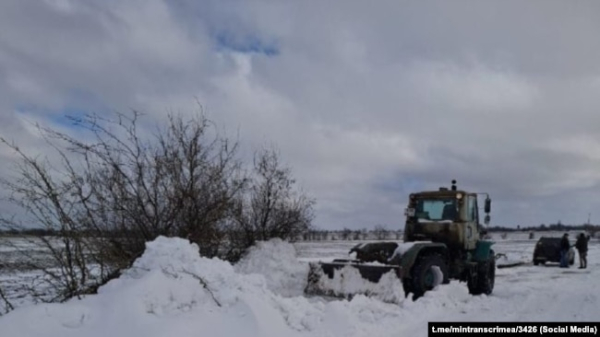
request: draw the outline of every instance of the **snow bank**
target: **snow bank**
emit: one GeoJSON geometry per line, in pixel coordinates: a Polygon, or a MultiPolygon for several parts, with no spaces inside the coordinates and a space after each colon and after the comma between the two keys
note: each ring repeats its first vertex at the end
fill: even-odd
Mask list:
{"type": "Polygon", "coordinates": [[[161,237],[147,244],[146,252],[118,279],[112,281],[100,289],[98,295],[86,297],[82,300],[72,300],[64,304],[46,304],[21,308],[0,319],[0,330],[6,336],[76,336],[80,337],[121,336],[226,336],[297,336],[294,327],[309,326],[315,310],[306,300],[278,302],[279,298],[267,289],[265,279],[258,275],[239,275],[229,263],[216,259],[200,258],[197,246],[181,239],[161,237]]]}
{"type": "Polygon", "coordinates": [[[291,244],[280,239],[273,239],[265,242],[260,242],[249,250],[248,254],[239,262],[235,266],[236,271],[243,274],[260,274],[265,278],[268,289],[277,294],[285,297],[302,296],[305,287],[309,268],[307,263],[299,263],[296,248],[291,244]]]}
{"type": "MultiPolygon", "coordinates": [[[[597,308],[600,302],[594,288],[600,273],[600,245],[590,245],[590,270],[527,267],[498,270],[494,293],[490,296],[470,296],[464,283],[453,281],[427,293],[416,302],[406,298],[394,305],[360,295],[349,301],[313,301],[301,296],[288,298],[275,293],[288,286],[295,287],[291,280],[302,267],[292,259],[293,253],[285,243],[274,241],[259,245],[236,268],[224,261],[199,257],[197,246],[184,240],[162,237],[147,244],[147,251],[123,275],[100,289],[99,294],[61,304],[45,304],[22,307],[0,318],[0,330],[3,336],[36,337],[75,337],[134,336],[157,337],[169,336],[252,337],[331,337],[335,336],[356,337],[376,336],[381,337],[427,336],[427,321],[597,321],[600,317],[597,308]],[[266,272],[272,280],[262,276],[266,272]]],[[[391,278],[387,290],[401,292],[400,282],[391,278]]],[[[355,275],[344,278],[349,288],[355,280],[355,275]]]]}

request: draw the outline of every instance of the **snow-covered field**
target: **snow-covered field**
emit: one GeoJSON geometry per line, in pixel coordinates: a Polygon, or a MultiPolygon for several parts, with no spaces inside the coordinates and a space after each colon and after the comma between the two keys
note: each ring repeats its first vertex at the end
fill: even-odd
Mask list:
{"type": "MultiPolygon", "coordinates": [[[[248,336],[297,336],[301,337],[352,336],[427,336],[427,321],[600,321],[600,295],[596,288],[600,274],[600,243],[597,238],[590,241],[588,269],[560,269],[556,265],[538,266],[527,265],[497,270],[495,291],[489,296],[469,296],[465,284],[456,281],[440,286],[417,301],[406,299],[397,304],[384,303],[376,299],[358,296],[349,301],[304,297],[303,292],[309,261],[346,257],[347,250],[358,242],[343,241],[287,243],[276,240],[260,244],[242,261],[234,266],[219,260],[199,257],[195,246],[183,240],[160,238],[149,244],[146,253],[120,278],[100,289],[99,294],[61,304],[25,305],[0,318],[1,336],[99,336],[220,336],[225,337],[248,336]]],[[[526,233],[516,233],[504,239],[494,236],[496,253],[506,254],[507,258],[498,262],[530,261],[536,239],[529,240],[526,233]]]]}

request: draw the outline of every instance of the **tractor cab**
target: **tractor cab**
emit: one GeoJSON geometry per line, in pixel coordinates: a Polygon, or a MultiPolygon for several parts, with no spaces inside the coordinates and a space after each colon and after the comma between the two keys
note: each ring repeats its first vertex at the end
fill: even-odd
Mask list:
{"type": "MultiPolygon", "coordinates": [[[[456,189],[456,181],[453,180],[451,189],[441,188],[437,191],[427,191],[410,194],[408,206],[405,211],[406,219],[404,237],[404,242],[428,241],[444,243],[450,248],[469,250],[475,249],[477,243],[480,239],[480,223],[478,201],[478,194],[456,189]]],[[[485,212],[489,214],[491,206],[491,201],[486,193],[485,206],[485,212]]],[[[489,215],[486,215],[485,224],[489,223],[489,215]]]]}

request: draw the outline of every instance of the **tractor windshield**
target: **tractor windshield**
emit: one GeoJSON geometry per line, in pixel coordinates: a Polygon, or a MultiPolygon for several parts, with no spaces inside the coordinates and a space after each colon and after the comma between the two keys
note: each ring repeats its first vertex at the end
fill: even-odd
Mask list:
{"type": "Polygon", "coordinates": [[[434,199],[417,199],[415,206],[415,217],[419,222],[440,221],[455,221],[458,215],[456,199],[452,198],[438,198],[434,199]]]}

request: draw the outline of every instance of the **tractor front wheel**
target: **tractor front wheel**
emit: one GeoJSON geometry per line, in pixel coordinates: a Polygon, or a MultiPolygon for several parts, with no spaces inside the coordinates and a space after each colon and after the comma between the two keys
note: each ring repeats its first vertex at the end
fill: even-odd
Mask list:
{"type": "Polygon", "coordinates": [[[429,254],[421,257],[415,265],[412,272],[412,282],[410,282],[410,290],[413,294],[413,300],[415,300],[423,295],[426,291],[432,290],[436,286],[443,283],[447,283],[449,273],[447,264],[441,255],[437,254],[429,254]]]}

